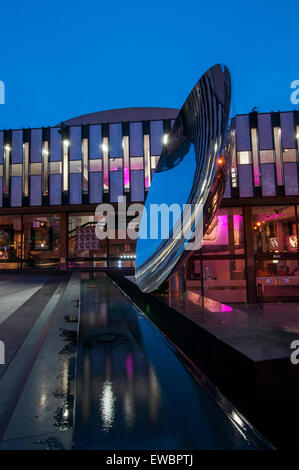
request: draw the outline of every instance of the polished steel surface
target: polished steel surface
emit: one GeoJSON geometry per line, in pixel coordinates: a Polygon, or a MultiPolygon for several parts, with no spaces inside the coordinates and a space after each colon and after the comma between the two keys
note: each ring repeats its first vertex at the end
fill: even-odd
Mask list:
{"type": "Polygon", "coordinates": [[[142,216],[137,244],[136,259],[136,277],[139,288],[146,293],[156,290],[171,274],[176,268],[190,253],[186,248],[186,244],[192,237],[192,233],[203,220],[203,233],[206,231],[214,216],[223,195],[229,162],[229,152],[225,151],[225,143],[230,107],[231,88],[229,71],[226,67],[218,64],[209,69],[196,84],[182,107],[168,136],[155,173],[146,201],[145,210],[142,216]],[[180,215],[174,215],[168,226],[168,238],[161,234],[161,219],[153,221],[150,216],[151,208],[154,204],[158,205],[165,204],[169,207],[174,203],[180,206],[180,215]],[[148,236],[153,224],[158,224],[158,236],[154,237],[148,236]],[[177,237],[179,227],[188,226],[187,233],[184,237],[177,237]],[[186,211],[186,203],[191,206],[190,215],[186,211]]]}

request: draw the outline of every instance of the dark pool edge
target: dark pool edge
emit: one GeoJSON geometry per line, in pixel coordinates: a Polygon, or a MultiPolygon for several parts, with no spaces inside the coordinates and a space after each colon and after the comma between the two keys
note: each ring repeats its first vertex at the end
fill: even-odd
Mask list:
{"type": "Polygon", "coordinates": [[[299,378],[294,369],[290,370],[290,361],[286,358],[263,361],[254,361],[225,343],[221,340],[161,301],[154,295],[141,293],[137,286],[121,274],[114,271],[108,273],[110,277],[169,339],[180,350],[195,364],[221,392],[246,418],[269,441],[278,449],[291,449],[296,447],[296,425],[294,417],[298,411],[297,397],[299,390],[299,378]]]}
{"type": "MultiPolygon", "coordinates": [[[[230,421],[232,421],[239,431],[250,443],[256,450],[275,450],[275,447],[254,427],[220,391],[187,355],[168,337],[166,333],[159,328],[155,323],[154,325],[165,338],[176,355],[199,385],[203,388],[212,399],[220,408],[230,421]]],[[[128,298],[134,305],[137,310],[143,315],[147,316],[127,293],[120,286],[116,281],[111,277],[113,283],[120,289],[124,296],[128,298]]]]}

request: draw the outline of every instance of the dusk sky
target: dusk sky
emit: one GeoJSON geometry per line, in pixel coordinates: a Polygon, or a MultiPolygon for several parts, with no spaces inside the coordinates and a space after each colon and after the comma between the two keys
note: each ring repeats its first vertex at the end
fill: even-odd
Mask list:
{"type": "Polygon", "coordinates": [[[180,107],[198,79],[212,65],[220,62],[227,65],[232,75],[232,114],[250,112],[255,105],[259,112],[299,109],[299,105],[292,105],[290,83],[299,78],[298,54],[297,49],[299,28],[298,23],[298,1],[281,2],[264,0],[238,1],[175,1],[152,0],[148,2],[136,1],[52,0],[48,2],[30,1],[1,2],[1,56],[0,79],[6,86],[5,104],[0,106],[0,128],[14,128],[48,126],[78,115],[107,109],[139,106],[180,107]]]}

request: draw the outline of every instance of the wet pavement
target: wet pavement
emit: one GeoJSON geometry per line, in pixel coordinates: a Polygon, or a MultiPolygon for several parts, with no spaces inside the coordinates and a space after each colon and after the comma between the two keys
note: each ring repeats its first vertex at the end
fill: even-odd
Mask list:
{"type": "Polygon", "coordinates": [[[299,333],[299,303],[264,303],[263,308],[256,304],[236,303],[229,305],[242,311],[255,316],[263,320],[279,327],[287,331],[299,333]]]}
{"type": "Polygon", "coordinates": [[[0,273],[0,295],[1,299],[0,308],[0,324],[2,323],[34,294],[40,289],[49,278],[50,277],[42,273],[39,275],[28,275],[22,276],[14,274],[6,274],[0,273]]]}
{"type": "MultiPolygon", "coordinates": [[[[41,289],[24,302],[25,314],[33,316],[35,310],[41,309],[22,343],[15,353],[0,379],[0,449],[40,450],[51,449],[72,449],[73,409],[77,328],[78,324],[74,320],[78,314],[78,294],[80,290],[80,278],[75,275],[71,277],[55,275],[56,282],[51,283],[46,290],[41,289]],[[26,305],[31,300],[30,306],[31,310],[27,312],[26,305]]],[[[13,341],[13,332],[11,338],[7,336],[7,341],[13,341]]],[[[14,321],[18,322],[20,316],[16,316],[14,321]]],[[[19,315],[23,314],[21,309],[19,315]]]]}
{"type": "Polygon", "coordinates": [[[187,291],[179,296],[159,296],[160,300],[197,324],[202,328],[253,361],[262,361],[281,358],[289,358],[290,354],[290,344],[299,337],[294,329],[287,329],[265,320],[261,315],[251,315],[235,306],[231,306],[202,296],[194,291],[187,291]]]}
{"type": "Polygon", "coordinates": [[[76,400],[74,441],[74,449],[246,449],[261,448],[265,444],[243,418],[219,393],[211,392],[183,356],[128,298],[105,275],[99,275],[94,279],[82,281],[81,290],[80,320],[77,365],[76,400]]]}

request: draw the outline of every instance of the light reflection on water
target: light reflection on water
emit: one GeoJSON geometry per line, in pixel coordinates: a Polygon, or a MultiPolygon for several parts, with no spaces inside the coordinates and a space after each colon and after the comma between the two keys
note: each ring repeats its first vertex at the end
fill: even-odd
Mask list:
{"type": "Polygon", "coordinates": [[[113,347],[105,352],[104,366],[105,370],[105,379],[99,382],[99,425],[101,430],[107,437],[119,432],[123,427],[129,431],[136,432],[142,423],[148,423],[149,429],[155,429],[159,423],[159,414],[161,394],[157,378],[153,368],[147,361],[140,363],[136,350],[131,351],[123,355],[117,355],[113,347]],[[135,375],[134,373],[135,367],[137,370],[135,375]]]}
{"type": "Polygon", "coordinates": [[[115,415],[115,406],[116,398],[113,389],[113,385],[110,380],[106,379],[103,384],[102,389],[100,395],[100,412],[102,420],[102,431],[109,432],[112,427],[114,423],[115,415]]]}

